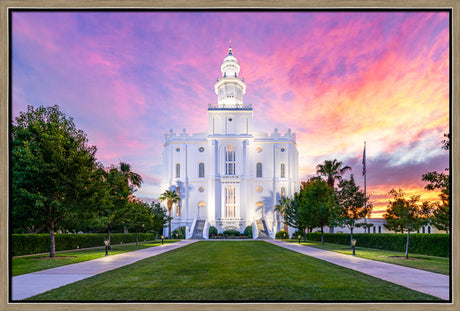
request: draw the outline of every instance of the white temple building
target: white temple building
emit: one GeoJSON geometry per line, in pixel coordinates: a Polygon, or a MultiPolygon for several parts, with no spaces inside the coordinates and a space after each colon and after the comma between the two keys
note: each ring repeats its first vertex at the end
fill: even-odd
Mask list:
{"type": "Polygon", "coordinates": [[[290,129],[282,135],[276,128],[271,134],[253,131],[253,105],[244,102],[243,97],[246,91],[246,84],[239,76],[240,66],[230,47],[221,65],[222,76],[215,84],[215,92],[217,96],[217,104],[208,105],[208,133],[188,134],[185,129],[176,134],[172,129],[166,133],[163,155],[163,176],[161,190],[175,190],[180,196],[180,203],[173,205],[171,230],[185,225],[187,238],[207,238],[209,226],[215,226],[219,232],[228,229],[235,229],[241,232],[248,226],[253,226],[253,237],[274,237],[276,232],[284,228],[283,217],[274,211],[274,207],[282,197],[290,197],[299,190],[298,157],[295,134],[290,129]]]}

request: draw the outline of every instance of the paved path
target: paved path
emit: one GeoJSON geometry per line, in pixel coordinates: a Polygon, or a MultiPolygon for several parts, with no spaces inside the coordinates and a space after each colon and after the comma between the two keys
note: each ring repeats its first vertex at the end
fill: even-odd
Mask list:
{"type": "Polygon", "coordinates": [[[40,271],[32,273],[16,276],[12,278],[12,300],[21,300],[86,278],[127,265],[131,264],[143,259],[150,257],[194,243],[197,240],[183,240],[178,242],[165,244],[163,245],[115,255],[111,255],[97,259],[40,271]]]}
{"type": "Polygon", "coordinates": [[[374,277],[388,281],[411,289],[437,297],[445,300],[449,300],[450,291],[449,290],[449,276],[417,269],[371,260],[356,257],[306,246],[295,243],[291,243],[278,240],[265,240],[266,242],[313,257],[341,266],[370,275],[374,277]]]}

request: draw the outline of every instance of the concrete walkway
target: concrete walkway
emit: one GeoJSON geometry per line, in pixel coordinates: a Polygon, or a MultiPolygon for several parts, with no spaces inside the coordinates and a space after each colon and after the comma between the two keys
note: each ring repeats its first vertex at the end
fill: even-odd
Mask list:
{"type": "Polygon", "coordinates": [[[183,240],[178,242],[165,244],[163,245],[115,255],[111,255],[101,258],[79,263],[59,267],[27,274],[16,276],[12,278],[12,300],[22,300],[53,289],[111,270],[134,263],[140,260],[161,254],[171,250],[179,248],[196,242],[196,240],[183,240]]]}
{"type": "Polygon", "coordinates": [[[278,240],[265,240],[266,242],[313,257],[341,266],[393,283],[424,293],[449,301],[450,292],[449,288],[449,276],[441,274],[401,266],[372,260],[365,259],[306,246],[295,243],[291,243],[278,240]]]}

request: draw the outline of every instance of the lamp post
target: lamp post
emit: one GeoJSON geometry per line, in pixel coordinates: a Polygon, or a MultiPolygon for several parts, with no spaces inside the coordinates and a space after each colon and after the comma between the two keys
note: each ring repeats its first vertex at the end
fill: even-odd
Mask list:
{"type": "Polygon", "coordinates": [[[178,239],[178,233],[174,234],[176,235],[176,239],[178,239]]]}
{"type": "Polygon", "coordinates": [[[164,236],[162,235],[161,237],[162,241],[162,246],[164,243],[164,236]]]}
{"type": "Polygon", "coordinates": [[[353,252],[352,253],[353,256],[355,256],[355,249],[356,241],[357,240],[353,239],[351,241],[351,247],[353,252]]]}
{"type": "Polygon", "coordinates": [[[298,235],[298,244],[300,244],[301,236],[302,235],[298,235]]]}
{"type": "Polygon", "coordinates": [[[108,250],[109,244],[109,240],[104,240],[105,248],[105,256],[108,256],[108,250]]]}

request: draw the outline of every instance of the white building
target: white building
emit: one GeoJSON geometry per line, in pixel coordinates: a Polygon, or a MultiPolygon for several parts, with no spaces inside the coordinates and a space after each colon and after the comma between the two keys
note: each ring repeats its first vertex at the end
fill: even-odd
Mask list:
{"type": "Polygon", "coordinates": [[[284,226],[282,216],[274,211],[274,207],[281,197],[293,195],[299,188],[298,163],[298,154],[295,135],[290,129],[282,135],[276,128],[272,134],[253,131],[253,105],[242,102],[246,89],[246,84],[239,76],[240,66],[230,47],[221,65],[222,76],[215,84],[215,92],[217,96],[217,104],[208,106],[208,133],[188,134],[185,129],[177,135],[172,129],[165,134],[165,142],[163,156],[163,178],[161,190],[174,190],[179,193],[181,201],[173,207],[172,229],[182,226],[187,226],[187,238],[207,236],[208,226],[215,226],[219,232],[228,229],[235,229],[243,232],[246,226],[253,226],[253,235],[261,237],[272,236],[284,226]]]}

